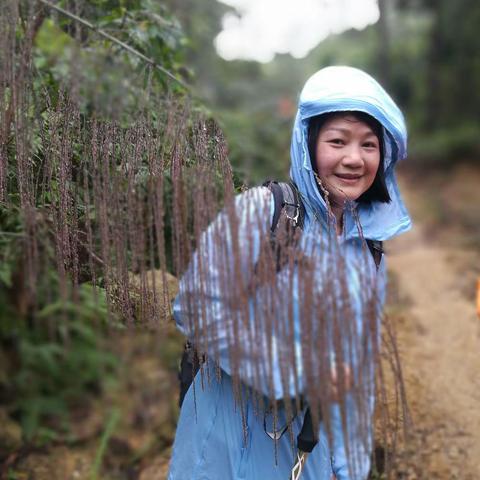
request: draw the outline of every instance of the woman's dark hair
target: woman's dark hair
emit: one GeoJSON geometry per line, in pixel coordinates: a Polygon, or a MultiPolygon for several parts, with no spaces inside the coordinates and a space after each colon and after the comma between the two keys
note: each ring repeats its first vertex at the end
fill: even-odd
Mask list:
{"type": "Polygon", "coordinates": [[[308,149],[310,156],[312,167],[317,174],[317,163],[316,154],[318,137],[321,129],[325,122],[335,116],[348,114],[360,121],[366,123],[377,137],[379,142],[380,156],[380,163],[374,180],[370,188],[356,200],[363,203],[376,201],[385,203],[389,203],[391,200],[385,181],[384,162],[384,138],[382,125],[373,117],[363,112],[353,111],[342,111],[340,112],[331,112],[312,117],[309,121],[308,130],[308,149]]]}

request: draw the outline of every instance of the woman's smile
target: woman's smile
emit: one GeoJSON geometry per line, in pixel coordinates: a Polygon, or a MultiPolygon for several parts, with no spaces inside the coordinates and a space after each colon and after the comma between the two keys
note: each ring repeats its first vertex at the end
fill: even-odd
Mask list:
{"type": "Polygon", "coordinates": [[[350,174],[346,173],[342,174],[338,173],[333,174],[345,183],[348,184],[354,184],[359,180],[363,177],[362,176],[357,174],[350,174]]]}
{"type": "Polygon", "coordinates": [[[329,193],[329,199],[333,209],[336,206],[342,208],[346,200],[356,200],[369,189],[375,178],[380,162],[380,148],[378,138],[369,125],[350,114],[339,113],[326,121],[320,130],[317,143],[316,158],[317,172],[324,186],[329,193]]]}

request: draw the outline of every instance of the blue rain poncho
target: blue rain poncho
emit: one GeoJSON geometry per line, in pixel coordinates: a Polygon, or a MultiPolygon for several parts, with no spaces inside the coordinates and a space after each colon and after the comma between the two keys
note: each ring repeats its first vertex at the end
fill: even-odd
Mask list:
{"type": "MultiPolygon", "coordinates": [[[[285,434],[276,442],[265,433],[264,417],[257,412],[253,402],[247,399],[240,408],[233,391],[231,356],[224,323],[231,307],[221,280],[228,269],[224,256],[215,255],[215,249],[222,248],[228,252],[232,247],[232,235],[223,211],[207,229],[180,283],[180,290],[174,304],[174,316],[179,329],[190,338],[194,336],[192,316],[202,317],[199,311],[192,313],[197,301],[203,312],[203,322],[215,325],[215,337],[208,340],[222,373],[219,380],[211,363],[206,368],[211,370],[208,382],[196,380],[186,395],[180,414],[169,472],[168,480],[225,480],[229,479],[268,480],[289,478],[294,459],[290,435],[285,434]],[[203,257],[209,257],[207,282],[199,280],[199,272],[203,257]],[[218,233],[223,233],[224,245],[218,246],[218,233]]],[[[390,203],[374,202],[356,205],[357,221],[349,209],[344,211],[344,231],[339,240],[347,259],[349,288],[357,298],[364,287],[359,280],[355,259],[366,256],[358,226],[359,221],[365,238],[383,241],[409,230],[411,222],[399,192],[394,172],[396,162],[406,157],[407,133],[402,113],[381,86],[365,72],[349,67],[328,67],[319,71],[308,80],[301,93],[291,141],[291,177],[301,193],[306,213],[300,248],[308,250],[325,247],[324,242],[328,236],[330,219],[327,206],[317,186],[309,156],[307,142],[308,122],[311,117],[334,111],[358,111],[367,113],[379,121],[384,129],[384,166],[386,183],[391,199],[390,203]]],[[[302,477],[306,480],[330,480],[333,474],[340,480],[351,480],[344,442],[340,409],[333,403],[330,414],[332,439],[330,443],[324,427],[320,426],[319,441],[306,463],[302,477]]],[[[242,271],[249,271],[258,258],[260,239],[267,235],[271,219],[267,217],[264,222],[250,222],[256,212],[268,212],[273,216],[274,206],[272,195],[268,189],[259,186],[236,197],[235,206],[238,217],[238,235],[247,230],[252,243],[247,254],[241,256],[242,271]]],[[[238,370],[242,383],[271,398],[283,398],[300,393],[306,388],[301,359],[297,359],[296,381],[281,382],[278,353],[274,340],[273,358],[265,376],[255,376],[256,366],[263,358],[244,356],[238,370]]],[[[293,306],[295,342],[300,341],[302,292],[292,288],[282,296],[293,306]]],[[[376,293],[380,300],[380,310],[384,300],[386,267],[383,258],[377,272],[373,260],[369,256],[366,267],[376,279],[376,293]]],[[[355,480],[366,479],[370,466],[370,446],[358,446],[355,480]]],[[[291,425],[294,439],[302,427],[304,410],[296,415],[291,425]]],[[[244,351],[249,353],[251,337],[240,332],[236,341],[245,343],[244,351]]],[[[325,280],[320,267],[314,281],[321,285],[325,280]]],[[[278,412],[278,425],[285,421],[285,411],[278,412]]],[[[359,329],[363,328],[360,307],[357,318],[359,329]]],[[[251,322],[261,322],[260,316],[252,314],[251,322]]],[[[236,248],[243,248],[240,240],[236,248]]]]}

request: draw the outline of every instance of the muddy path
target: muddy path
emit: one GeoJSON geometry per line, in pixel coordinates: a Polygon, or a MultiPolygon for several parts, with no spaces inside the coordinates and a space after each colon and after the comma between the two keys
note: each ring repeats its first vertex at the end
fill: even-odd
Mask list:
{"type": "Polygon", "coordinates": [[[474,298],[475,266],[479,264],[479,255],[474,249],[458,248],[454,230],[440,238],[431,235],[423,216],[424,212],[417,193],[408,185],[402,185],[416,225],[412,231],[388,243],[386,247],[390,272],[403,299],[403,306],[395,313],[406,386],[414,424],[414,434],[403,454],[403,465],[401,478],[416,479],[463,480],[480,480],[480,320],[476,315],[474,298]]]}

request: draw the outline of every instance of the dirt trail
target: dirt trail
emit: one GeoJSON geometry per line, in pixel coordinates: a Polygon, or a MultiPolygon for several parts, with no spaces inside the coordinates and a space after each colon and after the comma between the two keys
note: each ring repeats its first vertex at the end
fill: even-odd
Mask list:
{"type": "Polygon", "coordinates": [[[465,296],[459,265],[466,265],[475,258],[472,252],[463,252],[443,244],[438,244],[427,238],[421,218],[417,218],[414,230],[386,244],[390,270],[398,282],[399,288],[408,301],[398,322],[398,333],[407,391],[415,424],[415,435],[405,454],[407,464],[412,463],[405,473],[407,479],[480,480],[480,321],[476,316],[474,302],[465,296]]]}

